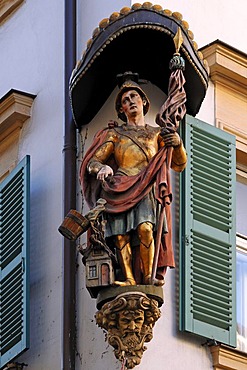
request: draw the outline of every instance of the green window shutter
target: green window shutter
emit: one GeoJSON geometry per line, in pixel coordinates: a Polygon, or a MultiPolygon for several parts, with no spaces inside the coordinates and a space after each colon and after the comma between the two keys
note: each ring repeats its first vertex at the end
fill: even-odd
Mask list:
{"type": "Polygon", "coordinates": [[[223,131],[187,115],[187,122],[182,128],[185,145],[188,155],[188,164],[186,170],[181,174],[180,217],[180,330],[194,333],[232,346],[236,346],[236,280],[235,275],[236,253],[235,198],[236,165],[235,152],[235,137],[223,131]]]}
{"type": "Polygon", "coordinates": [[[30,187],[30,157],[26,156],[4,181],[0,185],[0,367],[2,367],[29,347],[29,241],[29,209],[30,187]]]}

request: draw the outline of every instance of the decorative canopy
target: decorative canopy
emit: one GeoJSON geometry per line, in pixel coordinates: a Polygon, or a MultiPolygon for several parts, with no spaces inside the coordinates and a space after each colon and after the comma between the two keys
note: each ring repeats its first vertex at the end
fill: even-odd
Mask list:
{"type": "Polygon", "coordinates": [[[135,4],[130,8],[126,7],[114,13],[108,18],[102,20],[94,31],[92,37],[87,43],[87,47],[72,73],[69,86],[72,109],[77,129],[90,122],[105,102],[117,84],[116,76],[127,71],[133,71],[138,72],[141,79],[147,80],[154,84],[167,94],[168,84],[170,74],[169,63],[175,51],[173,38],[180,26],[183,38],[183,43],[180,49],[180,53],[185,60],[185,68],[184,75],[186,80],[185,89],[187,97],[187,113],[193,116],[197,114],[205,96],[208,83],[208,66],[197,46],[193,34],[189,29],[189,26],[180,13],[164,9],[159,5],[153,5],[148,2],[135,4]]]}

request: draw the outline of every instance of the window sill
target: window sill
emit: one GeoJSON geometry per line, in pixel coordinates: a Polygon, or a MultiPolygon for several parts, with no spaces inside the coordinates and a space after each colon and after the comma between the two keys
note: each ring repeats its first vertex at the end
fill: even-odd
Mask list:
{"type": "Polygon", "coordinates": [[[210,349],[213,361],[214,370],[246,370],[247,366],[247,353],[242,352],[236,349],[232,348],[222,345],[216,345],[218,346],[214,346],[210,347],[210,349]]]}

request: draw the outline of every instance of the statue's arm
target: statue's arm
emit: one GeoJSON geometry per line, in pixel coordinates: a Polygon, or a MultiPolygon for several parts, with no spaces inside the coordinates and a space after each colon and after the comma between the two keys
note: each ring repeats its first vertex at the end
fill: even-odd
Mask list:
{"type": "Polygon", "coordinates": [[[172,158],[171,167],[174,170],[178,172],[182,172],[185,168],[187,163],[187,154],[185,149],[183,143],[182,139],[180,139],[180,143],[179,145],[174,147],[172,158]]]}
{"type": "Polygon", "coordinates": [[[175,133],[163,133],[159,135],[159,144],[160,146],[173,147],[172,159],[171,166],[172,169],[178,172],[182,172],[186,166],[187,162],[187,154],[183,144],[183,142],[181,138],[177,132],[173,132],[175,133]]]}
{"type": "Polygon", "coordinates": [[[107,136],[105,141],[96,151],[92,157],[89,161],[87,167],[88,172],[91,174],[95,174],[99,180],[103,180],[109,176],[113,176],[113,169],[109,166],[106,163],[110,156],[114,153],[115,141],[116,139],[114,135],[112,135],[111,131],[110,131],[107,136]]]}

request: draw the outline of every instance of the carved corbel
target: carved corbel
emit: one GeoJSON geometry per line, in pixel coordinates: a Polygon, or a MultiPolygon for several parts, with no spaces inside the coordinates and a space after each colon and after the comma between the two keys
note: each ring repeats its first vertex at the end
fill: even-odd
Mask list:
{"type": "Polygon", "coordinates": [[[107,331],[106,336],[107,341],[114,349],[115,356],[124,364],[127,369],[131,369],[140,363],[144,352],[146,349],[145,342],[149,342],[153,337],[153,328],[160,315],[160,310],[158,307],[158,302],[152,298],[148,298],[146,294],[139,292],[132,292],[128,293],[124,293],[119,295],[113,300],[104,304],[100,310],[96,314],[96,321],[99,327],[107,331]]]}

